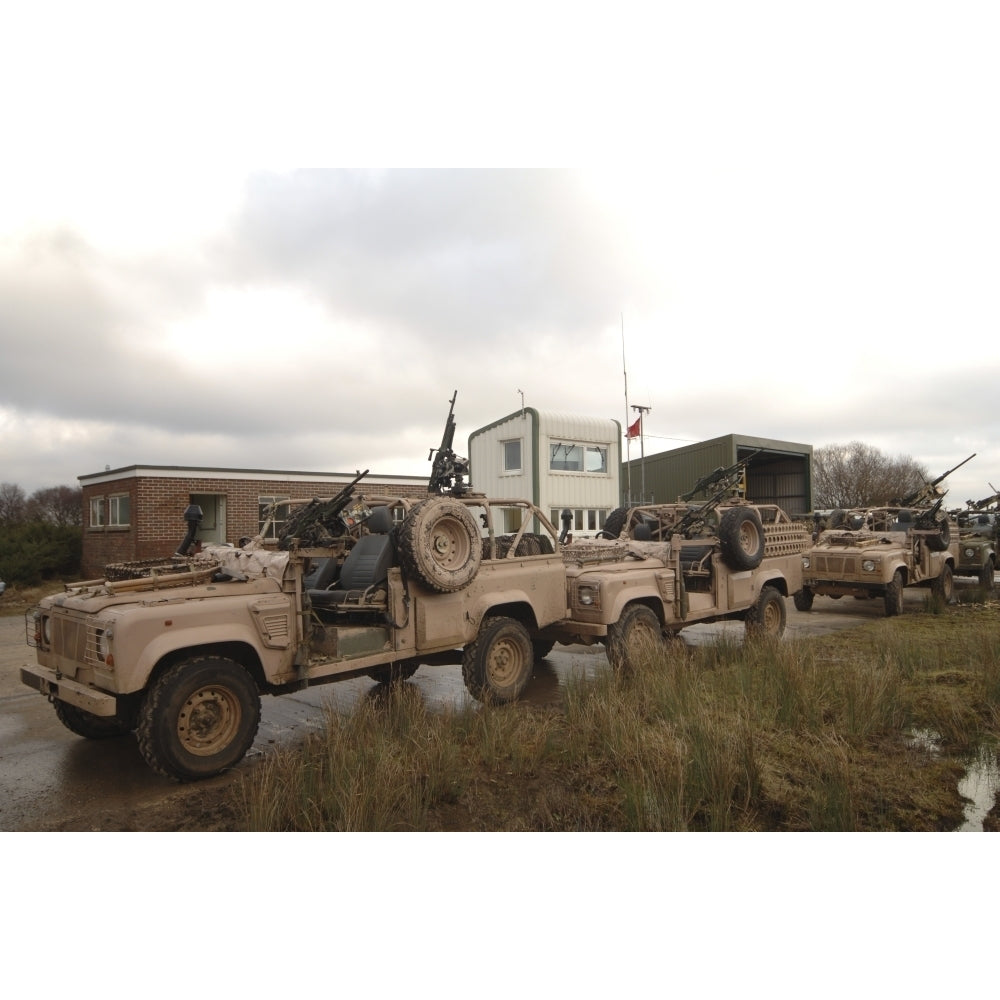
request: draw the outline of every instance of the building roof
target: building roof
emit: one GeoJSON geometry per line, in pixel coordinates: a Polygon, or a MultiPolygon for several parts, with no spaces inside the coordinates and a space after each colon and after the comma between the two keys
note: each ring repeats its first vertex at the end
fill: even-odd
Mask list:
{"type": "MultiPolygon", "coordinates": [[[[114,481],[129,478],[152,478],[175,479],[208,478],[214,479],[270,481],[277,480],[292,482],[329,482],[333,484],[345,484],[357,477],[358,473],[311,472],[279,470],[238,469],[207,467],[146,465],[133,465],[77,477],[82,486],[114,481]]],[[[370,474],[367,478],[375,482],[405,485],[427,485],[428,477],[370,474]]]]}

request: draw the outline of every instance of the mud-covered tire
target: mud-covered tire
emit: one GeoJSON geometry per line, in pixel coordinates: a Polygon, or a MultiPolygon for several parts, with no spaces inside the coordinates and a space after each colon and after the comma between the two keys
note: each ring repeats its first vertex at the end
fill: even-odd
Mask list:
{"type": "Polygon", "coordinates": [[[655,612],[645,604],[632,604],[625,609],[617,622],[609,625],[606,643],[607,658],[614,671],[621,673],[627,673],[633,669],[642,656],[665,647],[665,643],[662,626],[655,612]]]}
{"type": "Polygon", "coordinates": [[[78,707],[56,699],[51,699],[58,719],[65,727],[78,736],[93,740],[116,738],[129,734],[132,729],[130,723],[115,716],[111,717],[97,716],[78,707]]]}
{"type": "Polygon", "coordinates": [[[761,521],[757,511],[749,507],[735,507],[727,510],[722,514],[718,531],[722,559],[726,566],[735,571],[751,570],[757,568],[763,559],[766,539],[761,521]]]}
{"type": "Polygon", "coordinates": [[[803,612],[807,612],[812,609],[814,600],[814,594],[810,588],[805,586],[793,595],[793,600],[796,610],[803,612]]]}
{"type": "Polygon", "coordinates": [[[901,570],[896,570],[891,581],[887,586],[884,596],[885,613],[888,618],[903,614],[903,598],[904,582],[901,570]]]}
{"type": "Polygon", "coordinates": [[[946,551],[950,544],[951,538],[950,521],[946,518],[942,518],[937,524],[937,530],[935,534],[929,534],[925,536],[928,549],[937,552],[946,551]]]}
{"type": "Polygon", "coordinates": [[[161,675],[147,693],[139,712],[136,734],[141,752],[149,766],[162,775],[181,781],[197,780],[213,776],[236,765],[252,745],[260,720],[260,697],[255,682],[242,666],[226,658],[209,656],[190,659],[174,665],[161,675]]]}
{"type": "Polygon", "coordinates": [[[945,564],[940,574],[932,581],[931,588],[932,594],[946,604],[950,604],[954,596],[954,584],[953,571],[951,565],[945,564]]]}
{"type": "Polygon", "coordinates": [[[410,679],[417,671],[420,664],[412,659],[388,664],[382,664],[366,669],[365,674],[377,683],[386,685],[398,683],[410,679]]]}
{"type": "Polygon", "coordinates": [[[784,598],[780,591],[771,586],[763,587],[756,603],[747,612],[745,619],[745,633],[748,638],[770,637],[779,640],[784,633],[786,622],[786,610],[784,598]]]}
{"type": "Polygon", "coordinates": [[[403,522],[399,531],[399,556],[406,574],[432,590],[442,593],[456,592],[467,586],[477,575],[482,559],[482,540],[475,520],[466,506],[454,499],[433,497],[414,506],[403,522]]]}
{"type": "Polygon", "coordinates": [[[625,526],[628,515],[628,508],[620,507],[612,510],[606,518],[604,526],[598,534],[598,537],[603,537],[613,539],[617,539],[620,535],[622,530],[625,526]]]}
{"type": "Polygon", "coordinates": [[[462,674],[466,688],[473,697],[482,702],[507,703],[517,699],[532,676],[535,657],[530,635],[524,625],[509,617],[498,616],[484,619],[477,636],[463,651],[462,674]]]}
{"type": "Polygon", "coordinates": [[[992,558],[985,563],[981,569],[978,577],[980,587],[988,590],[992,590],[994,586],[994,576],[995,568],[992,558]]]}

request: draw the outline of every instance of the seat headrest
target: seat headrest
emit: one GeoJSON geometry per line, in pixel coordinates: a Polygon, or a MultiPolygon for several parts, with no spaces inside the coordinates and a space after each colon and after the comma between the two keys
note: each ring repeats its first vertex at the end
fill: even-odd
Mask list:
{"type": "Polygon", "coordinates": [[[393,528],[392,515],[389,506],[379,506],[372,508],[372,512],[366,523],[369,532],[376,534],[387,534],[391,532],[393,528]]]}

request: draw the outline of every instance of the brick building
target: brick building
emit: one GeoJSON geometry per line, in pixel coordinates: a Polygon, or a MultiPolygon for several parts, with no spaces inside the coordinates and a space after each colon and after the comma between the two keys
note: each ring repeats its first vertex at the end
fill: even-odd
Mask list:
{"type": "MultiPolygon", "coordinates": [[[[100,577],[109,563],[169,557],[183,540],[187,527],[182,515],[189,505],[198,504],[204,515],[197,538],[203,542],[236,544],[242,536],[254,536],[261,530],[263,509],[274,500],[333,496],[356,477],[350,474],[136,465],[78,477],[83,493],[83,541],[82,570],[85,577],[100,577]]],[[[427,495],[427,477],[367,475],[358,488],[366,493],[419,497],[427,495]]]]}

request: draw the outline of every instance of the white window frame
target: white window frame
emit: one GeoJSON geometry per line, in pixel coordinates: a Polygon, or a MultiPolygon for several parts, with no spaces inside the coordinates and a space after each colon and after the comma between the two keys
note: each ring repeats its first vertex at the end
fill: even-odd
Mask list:
{"type": "MultiPolygon", "coordinates": [[[[262,510],[272,504],[290,500],[290,495],[267,495],[258,497],[258,534],[263,529],[265,520],[262,510]]],[[[278,540],[278,529],[286,523],[291,507],[285,507],[284,516],[280,516],[280,508],[276,509],[274,518],[271,523],[265,540],[278,540]]]]}
{"type": "Polygon", "coordinates": [[[504,474],[519,474],[523,472],[523,438],[515,438],[501,440],[502,462],[502,470],[504,474]],[[518,446],[518,467],[508,466],[508,450],[507,446],[515,444],[518,446]]]}
{"type": "Polygon", "coordinates": [[[131,527],[131,522],[130,518],[131,510],[130,495],[127,493],[108,496],[107,509],[107,527],[131,527]],[[127,516],[125,520],[121,520],[121,513],[122,501],[125,501],[126,512],[127,516]]]}
{"type": "Polygon", "coordinates": [[[101,528],[105,527],[105,496],[90,497],[89,508],[89,528],[101,528]],[[95,511],[97,516],[95,521],[95,511]]]}
{"type": "Polygon", "coordinates": [[[554,441],[550,439],[549,444],[549,457],[548,470],[551,474],[560,475],[610,476],[609,461],[611,450],[610,444],[605,443],[570,441],[554,441]],[[567,469],[554,468],[553,464],[560,451],[568,457],[571,452],[578,449],[580,453],[581,468],[567,469]],[[588,454],[598,453],[604,469],[588,469],[588,454]]]}

